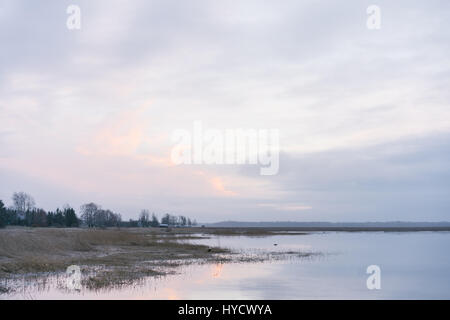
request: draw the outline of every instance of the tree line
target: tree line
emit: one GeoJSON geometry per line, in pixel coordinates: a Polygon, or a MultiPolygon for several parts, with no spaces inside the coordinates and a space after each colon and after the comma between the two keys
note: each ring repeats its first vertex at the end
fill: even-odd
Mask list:
{"type": "Polygon", "coordinates": [[[73,228],[78,227],[98,228],[117,227],[158,227],[162,224],[169,226],[173,226],[188,227],[197,225],[197,221],[184,216],[179,216],[166,214],[159,220],[157,216],[146,209],[142,210],[137,220],[130,219],[127,221],[123,221],[121,215],[108,209],[103,209],[100,205],[93,203],[83,204],[80,208],[80,216],[78,217],[74,209],[68,205],[65,206],[61,209],[58,208],[54,211],[47,211],[36,207],[34,199],[31,195],[23,192],[15,192],[12,197],[12,206],[6,207],[3,201],[0,199],[0,228],[11,225],[34,227],[69,227],[73,228]]]}

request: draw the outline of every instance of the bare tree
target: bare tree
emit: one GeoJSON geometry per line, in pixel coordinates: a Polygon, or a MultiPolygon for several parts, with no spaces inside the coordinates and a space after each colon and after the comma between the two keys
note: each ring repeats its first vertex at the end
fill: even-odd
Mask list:
{"type": "Polygon", "coordinates": [[[179,224],[184,227],[185,226],[187,225],[187,218],[184,216],[180,215],[178,219],[179,224]]]}
{"type": "Polygon", "coordinates": [[[81,206],[81,210],[82,214],[81,213],[81,218],[86,225],[90,228],[95,226],[95,220],[97,220],[96,214],[101,208],[100,206],[94,203],[89,203],[81,206]]]}
{"type": "Polygon", "coordinates": [[[15,209],[17,211],[18,215],[22,217],[23,218],[25,214],[25,212],[30,211],[34,209],[35,203],[35,202],[32,196],[23,192],[15,192],[12,197],[14,210],[15,209]]]}
{"type": "Polygon", "coordinates": [[[150,225],[150,215],[148,210],[144,209],[143,209],[140,214],[139,220],[141,227],[149,227],[150,225]]]}
{"type": "Polygon", "coordinates": [[[107,226],[108,220],[108,216],[109,216],[113,213],[108,210],[104,210],[100,209],[94,212],[93,219],[93,224],[95,227],[106,228],[107,226]]]}
{"type": "Polygon", "coordinates": [[[109,218],[110,224],[111,226],[120,227],[122,221],[122,217],[121,214],[113,214],[110,218],[110,220],[109,218]]]}
{"type": "Polygon", "coordinates": [[[153,212],[152,216],[151,225],[153,227],[157,227],[159,226],[159,222],[157,217],[153,212]]]}

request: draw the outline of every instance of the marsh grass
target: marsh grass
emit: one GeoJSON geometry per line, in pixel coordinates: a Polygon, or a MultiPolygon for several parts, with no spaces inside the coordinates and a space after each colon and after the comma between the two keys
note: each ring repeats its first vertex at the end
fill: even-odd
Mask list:
{"type": "Polygon", "coordinates": [[[2,285],[0,285],[0,294],[5,294],[10,292],[11,290],[9,288],[2,285]]]}
{"type": "Polygon", "coordinates": [[[168,274],[165,272],[161,272],[156,270],[150,269],[133,268],[132,270],[128,269],[116,268],[108,268],[110,269],[98,270],[93,274],[86,277],[82,280],[82,286],[87,289],[94,291],[107,290],[115,288],[119,288],[129,286],[137,285],[146,278],[149,277],[162,276],[168,274]]]}
{"type": "Polygon", "coordinates": [[[0,277],[4,277],[9,274],[21,274],[37,272],[53,272],[65,270],[71,264],[87,265],[120,266],[132,265],[147,260],[164,260],[183,259],[212,256],[214,253],[227,251],[218,248],[211,252],[208,251],[206,246],[187,243],[179,240],[189,239],[189,235],[185,235],[180,238],[173,236],[163,236],[159,233],[150,231],[146,229],[129,229],[125,230],[113,229],[104,230],[39,228],[35,229],[18,228],[0,230],[0,277]]]}
{"type": "Polygon", "coordinates": [[[149,277],[156,277],[174,273],[183,265],[211,263],[237,263],[274,261],[289,258],[306,258],[314,256],[314,253],[296,252],[235,252],[222,248],[190,243],[186,240],[209,238],[208,235],[241,236],[269,236],[277,233],[268,230],[256,229],[233,230],[229,229],[174,229],[168,232],[167,230],[138,228],[134,229],[105,229],[95,230],[91,229],[19,228],[0,229],[0,280],[5,280],[0,287],[0,294],[9,294],[14,291],[14,279],[29,279],[28,284],[42,283],[35,279],[51,279],[55,277],[66,277],[63,273],[69,265],[79,265],[82,269],[82,287],[89,290],[106,290],[126,286],[135,285],[149,277]]]}

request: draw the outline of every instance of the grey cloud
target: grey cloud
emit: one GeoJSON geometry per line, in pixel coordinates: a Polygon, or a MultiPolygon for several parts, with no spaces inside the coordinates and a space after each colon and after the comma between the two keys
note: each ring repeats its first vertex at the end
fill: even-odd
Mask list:
{"type": "MultiPolygon", "coordinates": [[[[428,136],[433,129],[449,131],[444,121],[448,114],[450,75],[449,44],[450,2],[443,0],[421,1],[376,1],[382,10],[382,30],[370,32],[365,26],[368,1],[224,1],[219,2],[202,0],[188,1],[75,1],[82,8],[82,30],[73,33],[66,29],[66,7],[74,1],[2,1],[0,8],[0,113],[8,134],[0,133],[2,153],[12,157],[32,143],[37,151],[45,136],[46,150],[58,154],[108,115],[141,103],[147,96],[155,100],[151,109],[155,127],[165,134],[194,118],[233,128],[238,125],[265,128],[269,126],[282,129],[289,142],[300,148],[318,134],[339,140],[342,133],[357,136],[362,131],[392,124],[391,139],[380,137],[377,146],[367,147],[365,142],[339,150],[299,155],[290,152],[282,154],[279,176],[259,177],[259,167],[207,167],[218,174],[245,176],[268,184],[266,191],[286,194],[277,201],[249,196],[237,199],[193,197],[182,198],[158,197],[154,206],[189,211],[208,221],[231,218],[295,220],[340,219],[426,219],[446,218],[448,209],[449,148],[447,134],[428,136]],[[314,208],[307,212],[281,212],[257,205],[266,202],[281,204],[300,203],[314,208]],[[427,130],[415,139],[398,140],[395,128],[411,123],[412,129],[423,124],[427,130]],[[36,88],[18,87],[11,91],[11,78],[22,74],[38,75],[36,88]],[[118,99],[115,90],[128,83],[135,92],[118,99]],[[29,99],[19,105],[15,98],[29,99]]],[[[125,197],[112,203],[127,212],[138,211],[133,199],[125,197]]],[[[24,189],[39,183],[19,178],[24,189]]],[[[3,173],[5,180],[13,181],[15,175],[3,173]]],[[[61,197],[71,198],[69,191],[61,197]]],[[[45,203],[50,206],[55,204],[47,199],[45,203]]]]}
{"type": "Polygon", "coordinates": [[[289,200],[306,201],[315,209],[319,216],[333,216],[333,211],[340,212],[340,217],[346,216],[350,220],[359,220],[388,219],[394,216],[399,219],[409,219],[416,220],[422,217],[432,220],[445,220],[450,204],[447,196],[450,191],[450,146],[448,133],[398,141],[392,143],[357,149],[348,149],[295,156],[284,154],[280,161],[280,174],[275,177],[280,188],[290,193],[289,200]]]}

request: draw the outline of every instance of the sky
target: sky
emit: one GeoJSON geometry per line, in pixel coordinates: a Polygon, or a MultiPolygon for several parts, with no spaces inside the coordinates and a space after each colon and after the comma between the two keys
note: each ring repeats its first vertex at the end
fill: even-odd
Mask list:
{"type": "Polygon", "coordinates": [[[216,0],[156,1],[141,0],[51,1],[0,0],[0,199],[10,206],[12,192],[23,191],[32,195],[39,207],[49,210],[69,204],[77,209],[84,203],[94,202],[121,214],[124,219],[135,218],[143,208],[160,215],[167,213],[190,216],[202,222],[229,220],[258,221],[450,221],[450,2],[445,0],[356,1],[271,0],[220,1],[216,0]],[[239,128],[261,130],[277,129],[279,133],[279,169],[275,175],[261,175],[258,164],[175,164],[171,161],[172,135],[177,129],[192,131],[197,120],[206,128],[224,130],[239,128]],[[68,5],[80,7],[80,29],[68,29],[68,5]],[[370,29],[367,25],[369,5],[376,5],[380,10],[380,29],[370,29]]]}

